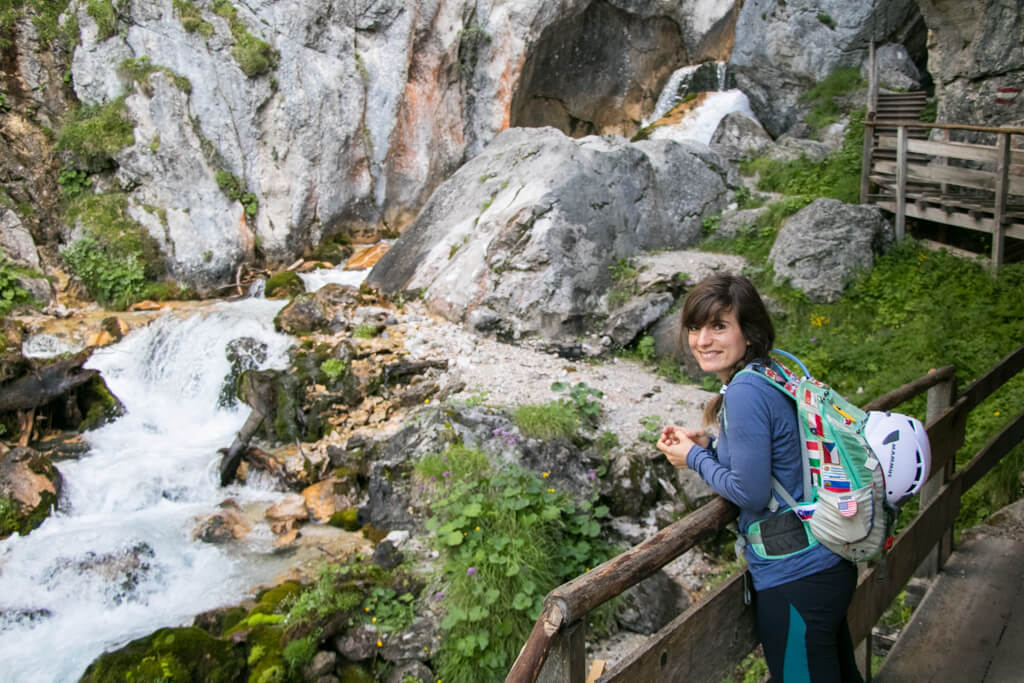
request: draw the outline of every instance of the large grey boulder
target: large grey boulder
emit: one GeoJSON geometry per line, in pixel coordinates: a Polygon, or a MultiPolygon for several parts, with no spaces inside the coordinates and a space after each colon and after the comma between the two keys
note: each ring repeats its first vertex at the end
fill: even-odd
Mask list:
{"type": "Polygon", "coordinates": [[[683,247],[700,239],[702,219],[721,211],[730,201],[739,176],[705,145],[658,141],[631,143],[618,136],[592,137],[574,140],[553,129],[511,129],[499,135],[489,147],[439,187],[413,225],[370,272],[368,282],[388,291],[417,291],[430,308],[453,321],[510,336],[538,335],[551,339],[571,338],[597,329],[609,313],[608,294],[613,286],[612,266],[643,251],[683,247]]]}
{"type": "Polygon", "coordinates": [[[788,219],[781,228],[769,256],[778,282],[788,280],[792,286],[803,291],[812,302],[833,302],[839,299],[846,286],[859,271],[870,269],[874,263],[874,255],[883,251],[894,243],[893,228],[877,207],[846,204],[834,199],[823,198],[817,200],[788,219]]]}
{"type": "MultiPolygon", "coordinates": [[[[921,75],[904,45],[894,44],[885,44],[876,49],[875,57],[877,65],[878,80],[880,87],[895,90],[916,90],[920,88],[921,75]]],[[[865,61],[861,68],[861,75],[865,80],[869,80],[869,61],[865,61]]]]}
{"type": "Polygon", "coordinates": [[[919,0],[920,11],[928,28],[928,69],[936,85],[937,120],[978,125],[1017,127],[1024,125],[1024,98],[1019,91],[1024,75],[1024,42],[1020,39],[1024,28],[1024,2],[1020,0],[979,0],[969,3],[952,0],[919,0]]]}
{"type": "Polygon", "coordinates": [[[736,24],[735,45],[729,64],[738,86],[746,93],[760,122],[773,137],[779,136],[797,122],[805,105],[800,102],[800,96],[840,67],[860,67],[867,55],[870,41],[900,43],[908,27],[915,26],[918,13],[916,0],[786,0],[755,0],[744,3],[736,24]]]}
{"type": "Polygon", "coordinates": [[[740,112],[731,112],[721,119],[711,139],[710,146],[731,161],[737,161],[756,156],[772,144],[772,138],[764,129],[759,122],[740,112]]]}

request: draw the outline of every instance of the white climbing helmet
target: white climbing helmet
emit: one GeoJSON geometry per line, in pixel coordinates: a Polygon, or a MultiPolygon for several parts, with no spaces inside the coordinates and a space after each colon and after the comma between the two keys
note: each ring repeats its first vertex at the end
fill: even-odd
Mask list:
{"type": "Polygon", "coordinates": [[[919,491],[929,474],[931,461],[930,444],[924,427],[920,421],[904,414],[869,410],[863,433],[865,438],[881,465],[886,487],[886,497],[890,504],[898,504],[907,497],[919,491]]]}

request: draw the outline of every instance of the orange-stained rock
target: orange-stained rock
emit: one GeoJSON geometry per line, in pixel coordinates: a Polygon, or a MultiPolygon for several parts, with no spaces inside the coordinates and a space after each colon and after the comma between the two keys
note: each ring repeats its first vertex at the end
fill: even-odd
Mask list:
{"type": "Polygon", "coordinates": [[[101,330],[89,336],[86,341],[87,346],[93,346],[100,347],[108,345],[116,341],[116,340],[110,333],[105,330],[101,330]]]}
{"type": "Polygon", "coordinates": [[[334,477],[329,478],[311,486],[302,491],[306,506],[313,518],[322,523],[327,523],[338,510],[353,507],[354,503],[350,495],[352,487],[344,480],[334,477]]]}
{"type": "Polygon", "coordinates": [[[379,260],[390,248],[392,244],[385,242],[379,242],[366,249],[358,251],[345,263],[345,270],[362,270],[370,268],[376,264],[379,260]]]}
{"type": "Polygon", "coordinates": [[[166,306],[162,303],[149,300],[144,300],[132,304],[129,308],[130,311],[155,311],[163,309],[166,306]]]}
{"type": "MultiPolygon", "coordinates": [[[[308,520],[309,514],[303,496],[296,494],[289,494],[280,501],[266,510],[265,516],[271,523],[272,528],[291,528],[296,522],[308,520]]],[[[282,533],[276,530],[275,533],[282,533]]]]}

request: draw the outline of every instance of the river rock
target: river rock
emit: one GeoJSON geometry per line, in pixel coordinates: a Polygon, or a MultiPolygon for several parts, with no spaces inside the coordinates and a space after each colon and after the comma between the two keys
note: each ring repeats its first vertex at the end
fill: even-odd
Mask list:
{"type": "Polygon", "coordinates": [[[270,523],[272,531],[277,534],[283,534],[293,530],[298,523],[306,521],[309,515],[303,496],[296,494],[288,494],[277,503],[267,509],[264,516],[270,523]]]}
{"type": "Polygon", "coordinates": [[[390,671],[385,683],[409,683],[413,682],[422,683],[431,683],[438,678],[427,665],[419,661],[414,661],[395,664],[395,668],[390,671]]]}
{"type": "Polygon", "coordinates": [[[246,519],[240,507],[233,501],[229,500],[222,503],[218,511],[201,519],[193,533],[194,537],[204,542],[215,544],[222,544],[245,537],[251,531],[252,527],[246,519]]]}
{"type": "Polygon", "coordinates": [[[666,141],[645,141],[633,144],[613,135],[573,140],[552,129],[509,129],[436,191],[419,217],[372,270],[367,281],[386,291],[417,291],[431,309],[454,321],[469,323],[477,329],[515,337],[536,335],[560,341],[595,329],[608,315],[607,295],[613,284],[610,268],[619,259],[628,259],[639,252],[691,244],[700,237],[702,219],[725,208],[739,179],[707,146],[666,141]]]}
{"type": "Polygon", "coordinates": [[[61,474],[47,457],[30,448],[18,446],[14,448],[0,460],[0,498],[10,502],[11,508],[4,513],[0,537],[5,537],[15,532],[25,535],[37,527],[49,516],[56,505],[62,491],[63,481],[61,474]]]}
{"type": "Polygon", "coordinates": [[[375,656],[377,652],[377,642],[379,635],[375,627],[368,624],[360,624],[346,630],[344,634],[335,638],[334,645],[339,654],[347,660],[353,662],[362,662],[375,656]]]}
{"type": "Polygon", "coordinates": [[[337,511],[355,506],[355,498],[358,494],[358,487],[351,481],[332,476],[306,488],[301,493],[311,517],[322,523],[327,523],[337,511]]]}
{"type": "Polygon", "coordinates": [[[812,302],[833,302],[839,299],[845,287],[859,271],[868,270],[874,265],[874,254],[887,250],[895,241],[893,228],[877,207],[846,204],[835,199],[821,198],[787,219],[780,230],[769,256],[778,282],[789,280],[791,285],[803,291],[812,302]]]}
{"type": "Polygon", "coordinates": [[[307,664],[303,671],[305,680],[316,680],[325,675],[333,674],[336,668],[338,656],[336,652],[322,651],[318,651],[314,656],[311,662],[307,664]]]}
{"type": "Polygon", "coordinates": [[[438,648],[437,634],[441,632],[440,619],[432,612],[428,611],[416,617],[411,625],[387,639],[381,652],[384,659],[393,662],[399,662],[412,660],[429,661],[435,655],[438,648]]]}

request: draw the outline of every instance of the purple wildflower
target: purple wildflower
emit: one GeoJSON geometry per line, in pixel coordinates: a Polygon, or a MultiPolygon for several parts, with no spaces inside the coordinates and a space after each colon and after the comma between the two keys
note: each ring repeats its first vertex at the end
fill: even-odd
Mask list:
{"type": "Polygon", "coordinates": [[[475,567],[471,567],[467,569],[466,574],[468,576],[472,576],[476,574],[478,570],[475,567]]]}
{"type": "Polygon", "coordinates": [[[588,479],[592,480],[596,479],[596,471],[593,469],[588,469],[587,475],[588,479]]]}

